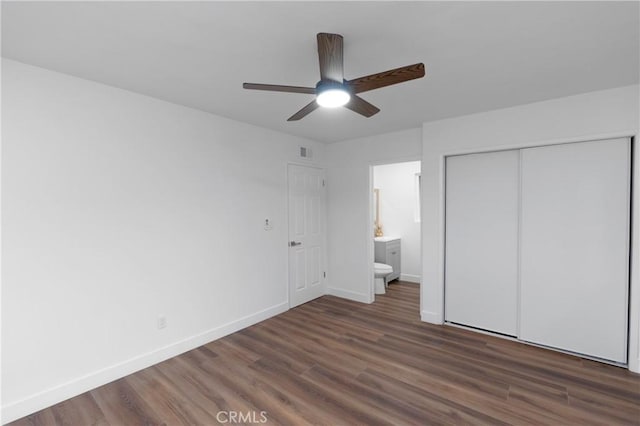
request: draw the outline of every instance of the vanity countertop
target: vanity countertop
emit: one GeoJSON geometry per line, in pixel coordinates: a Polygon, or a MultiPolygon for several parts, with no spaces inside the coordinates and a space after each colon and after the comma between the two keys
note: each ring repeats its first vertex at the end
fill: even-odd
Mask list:
{"type": "Polygon", "coordinates": [[[383,236],[381,237],[376,237],[375,236],[374,241],[379,242],[387,242],[400,239],[400,237],[394,236],[383,236]]]}

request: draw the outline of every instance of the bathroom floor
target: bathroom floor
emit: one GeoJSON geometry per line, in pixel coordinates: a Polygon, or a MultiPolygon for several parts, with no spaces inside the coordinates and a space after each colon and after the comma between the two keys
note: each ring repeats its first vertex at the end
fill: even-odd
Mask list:
{"type": "Polygon", "coordinates": [[[539,424],[640,424],[640,376],[623,369],[452,327],[425,324],[419,318],[419,285],[394,281],[384,295],[378,295],[375,303],[368,305],[325,296],[258,324],[17,421],[13,425],[98,424],[108,425],[165,424],[171,425],[227,423],[231,412],[247,415],[245,422],[266,420],[270,424],[539,424]]]}

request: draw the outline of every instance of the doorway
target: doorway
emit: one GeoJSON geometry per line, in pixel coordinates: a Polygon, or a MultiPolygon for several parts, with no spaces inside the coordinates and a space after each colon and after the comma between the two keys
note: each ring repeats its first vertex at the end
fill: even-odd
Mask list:
{"type": "MultiPolygon", "coordinates": [[[[406,161],[371,166],[371,203],[370,207],[371,229],[371,238],[370,242],[372,263],[388,265],[393,269],[384,279],[384,288],[385,292],[397,282],[419,285],[421,278],[421,214],[420,209],[421,161],[406,161]]],[[[380,282],[372,278],[371,289],[372,300],[384,293],[380,282]]]]}

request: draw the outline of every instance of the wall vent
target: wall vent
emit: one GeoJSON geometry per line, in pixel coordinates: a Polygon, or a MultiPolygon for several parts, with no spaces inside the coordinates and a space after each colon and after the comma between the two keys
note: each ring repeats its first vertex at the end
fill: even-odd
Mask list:
{"type": "Polygon", "coordinates": [[[300,157],[305,158],[311,158],[312,156],[312,151],[310,148],[304,147],[300,147],[300,157]]]}

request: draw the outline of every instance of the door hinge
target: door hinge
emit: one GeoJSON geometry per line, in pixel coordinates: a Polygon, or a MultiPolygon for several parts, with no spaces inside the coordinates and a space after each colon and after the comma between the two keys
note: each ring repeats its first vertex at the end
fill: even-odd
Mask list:
{"type": "Polygon", "coordinates": [[[323,278],[326,278],[326,272],[323,272],[323,278]]]}
{"type": "Polygon", "coordinates": [[[323,188],[325,185],[325,181],[323,178],[322,183],[323,188]]]}

